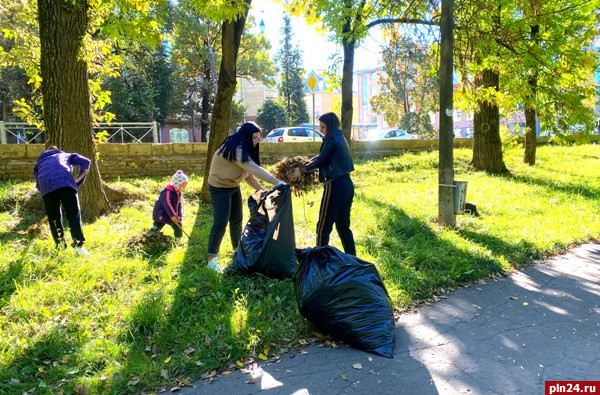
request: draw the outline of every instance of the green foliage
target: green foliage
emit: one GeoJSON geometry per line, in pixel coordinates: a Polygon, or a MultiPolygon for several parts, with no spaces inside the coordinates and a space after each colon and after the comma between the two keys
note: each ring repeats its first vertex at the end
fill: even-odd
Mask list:
{"type": "Polygon", "coordinates": [[[280,82],[279,87],[279,99],[285,109],[290,125],[298,125],[305,123],[309,120],[304,93],[304,87],[305,75],[303,67],[302,54],[298,46],[292,44],[293,34],[289,17],[286,13],[284,16],[284,23],[280,32],[282,36],[281,43],[282,45],[276,57],[276,61],[279,65],[280,82]]]}
{"type": "MultiPolygon", "coordinates": [[[[274,280],[263,277],[221,276],[206,268],[204,259],[211,222],[210,205],[199,203],[202,175],[189,174],[191,182],[186,190],[186,214],[183,225],[190,238],[163,248],[144,250],[130,247],[150,228],[152,207],[159,192],[170,180],[166,177],[112,180],[109,186],[127,193],[131,197],[115,211],[83,227],[92,258],[76,256],[71,249],[55,253],[47,225],[42,227],[41,233],[27,236],[18,234],[40,219],[42,214],[26,208],[26,196],[36,193],[32,182],[0,182],[0,393],[87,393],[138,394],[176,385],[180,381],[189,383],[214,369],[220,372],[250,356],[257,360],[262,352],[269,358],[299,346],[301,342],[314,336],[314,328],[299,315],[291,280],[274,280]]],[[[504,156],[513,176],[492,176],[470,169],[471,150],[455,150],[455,178],[469,181],[467,200],[476,204],[482,217],[458,216],[455,230],[437,226],[438,152],[405,153],[379,160],[357,160],[353,180],[357,186],[352,216],[358,256],[375,264],[397,309],[418,305],[480,278],[500,276],[514,268],[566,250],[569,246],[600,236],[600,174],[596,144],[570,147],[540,146],[536,167],[524,165],[517,149],[507,149],[504,156]]],[[[312,247],[321,192],[316,190],[293,200],[297,248],[312,247]]],[[[222,244],[221,263],[229,263],[233,250],[227,236],[222,244]]],[[[332,245],[342,248],[336,232],[332,233],[332,245]]],[[[172,242],[172,229],[164,228],[164,237],[172,242]]],[[[244,185],[243,196],[252,192],[244,185]]]]}
{"type": "Polygon", "coordinates": [[[430,120],[429,113],[434,112],[439,104],[438,99],[439,82],[437,76],[438,61],[428,41],[419,40],[414,35],[410,37],[404,36],[400,28],[389,28],[390,42],[382,51],[383,57],[383,75],[381,75],[381,92],[372,98],[371,103],[375,111],[382,113],[387,124],[399,127],[411,133],[427,136],[433,135],[434,131],[430,120]]]}
{"type": "Polygon", "coordinates": [[[541,130],[563,133],[573,125],[585,125],[589,131],[593,120],[593,104],[596,86],[593,75],[599,64],[599,53],[593,49],[593,43],[600,30],[597,18],[590,17],[600,6],[600,1],[596,0],[581,3],[568,0],[551,2],[523,2],[471,3],[457,9],[456,49],[458,70],[462,75],[461,83],[464,90],[459,91],[457,96],[458,108],[474,112],[477,99],[484,99],[485,92],[475,90],[472,79],[487,67],[500,73],[500,94],[490,98],[500,107],[503,117],[508,117],[515,112],[518,106],[530,106],[535,109],[541,124],[541,130]],[[534,28],[540,29],[536,34],[531,33],[534,28]],[[532,78],[536,79],[536,85],[531,85],[532,78]]]}
{"type": "Polygon", "coordinates": [[[289,123],[287,115],[284,107],[274,100],[266,100],[258,110],[256,121],[261,127],[263,131],[263,136],[272,130],[278,127],[287,126],[289,123]]]}

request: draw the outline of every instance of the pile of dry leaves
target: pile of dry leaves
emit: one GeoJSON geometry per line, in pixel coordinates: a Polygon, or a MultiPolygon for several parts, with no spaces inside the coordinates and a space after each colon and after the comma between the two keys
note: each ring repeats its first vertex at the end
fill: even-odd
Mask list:
{"type": "Polygon", "coordinates": [[[159,231],[148,231],[132,236],[127,242],[126,248],[130,251],[141,251],[148,255],[159,255],[167,251],[173,247],[174,239],[159,231]]]}
{"type": "Polygon", "coordinates": [[[280,180],[288,184],[297,195],[314,189],[319,185],[318,174],[316,171],[306,173],[298,175],[297,169],[310,163],[310,158],[303,156],[297,156],[293,157],[285,157],[273,166],[271,173],[280,180]]]}

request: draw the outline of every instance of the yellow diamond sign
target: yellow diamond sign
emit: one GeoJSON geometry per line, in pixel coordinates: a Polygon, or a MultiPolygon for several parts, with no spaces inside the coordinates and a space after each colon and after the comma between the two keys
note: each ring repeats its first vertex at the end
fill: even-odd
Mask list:
{"type": "Polygon", "coordinates": [[[311,71],[308,78],[306,82],[306,86],[307,86],[310,92],[310,93],[314,93],[318,82],[318,79],[316,73],[313,71],[311,71]]]}

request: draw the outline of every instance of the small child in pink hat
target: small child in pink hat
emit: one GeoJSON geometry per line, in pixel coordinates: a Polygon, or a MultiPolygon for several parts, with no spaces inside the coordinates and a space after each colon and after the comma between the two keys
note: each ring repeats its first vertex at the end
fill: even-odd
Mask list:
{"type": "Polygon", "coordinates": [[[173,229],[175,238],[181,238],[183,233],[182,226],[182,218],[184,213],[183,206],[183,192],[188,184],[188,177],[184,174],[182,170],[178,170],[172,177],[172,181],[161,191],[153,210],[153,224],[149,231],[160,231],[168,223],[173,229]]]}

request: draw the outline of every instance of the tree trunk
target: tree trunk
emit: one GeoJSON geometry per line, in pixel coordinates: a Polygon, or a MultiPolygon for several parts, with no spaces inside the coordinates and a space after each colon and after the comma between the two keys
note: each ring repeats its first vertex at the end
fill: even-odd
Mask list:
{"type": "Polygon", "coordinates": [[[207,139],[209,122],[209,115],[211,103],[211,96],[212,86],[211,82],[210,82],[212,78],[210,70],[210,65],[205,68],[204,77],[204,83],[202,84],[201,93],[201,141],[206,143],[207,139]]]}
{"type": "Polygon", "coordinates": [[[87,180],[81,189],[80,202],[83,220],[92,220],[108,211],[110,206],[103,189],[102,181],[96,159],[96,150],[92,132],[92,123],[88,82],[87,65],[83,51],[83,40],[88,24],[88,2],[83,0],[68,2],[61,0],[38,0],[39,31],[41,48],[41,67],[44,122],[47,146],[54,145],[67,152],[77,152],[89,158],[92,162],[87,180]]]}
{"type": "MultiPolygon", "coordinates": [[[[343,63],[342,88],[341,119],[341,126],[344,135],[349,144],[353,144],[351,139],[352,131],[353,107],[352,101],[354,57],[356,41],[352,38],[344,37],[342,43],[344,55],[343,63]]],[[[346,33],[350,32],[352,20],[348,17],[344,29],[346,33]]]]}
{"type": "MultiPolygon", "coordinates": [[[[530,93],[526,100],[525,115],[525,125],[526,129],[525,136],[524,159],[524,163],[531,165],[535,165],[536,157],[537,132],[535,103],[537,102],[538,75],[537,70],[533,69],[533,75],[528,79],[529,89],[530,93]]],[[[530,38],[535,44],[538,40],[539,24],[531,25],[530,32],[530,38]]],[[[539,15],[539,6],[534,5],[534,13],[537,18],[539,15]]]]}
{"type": "MultiPolygon", "coordinates": [[[[508,173],[508,170],[503,161],[502,148],[499,124],[500,118],[498,105],[492,97],[491,101],[483,99],[478,100],[478,109],[474,115],[473,158],[471,164],[478,170],[482,170],[494,174],[508,173]]],[[[475,82],[476,89],[487,89],[492,88],[496,93],[499,89],[499,72],[489,69],[485,69],[481,74],[476,77],[475,82]]]]}
{"type": "Polygon", "coordinates": [[[453,71],[453,0],[442,0],[442,12],[440,24],[441,38],[440,67],[440,134],[439,138],[438,203],[438,223],[443,226],[455,227],[454,201],[454,192],[453,183],[454,179],[453,160],[453,79],[452,75],[453,71]]]}
{"type": "MultiPolygon", "coordinates": [[[[525,130],[524,159],[524,163],[531,165],[535,165],[536,157],[536,146],[537,142],[536,125],[536,111],[534,107],[529,104],[525,109],[525,130]]],[[[535,84],[537,86],[537,78],[535,84]]],[[[532,83],[530,80],[530,86],[532,83]]]]}
{"type": "Polygon", "coordinates": [[[242,36],[247,16],[252,0],[245,0],[247,5],[246,12],[234,21],[227,21],[223,22],[222,31],[222,56],[218,79],[217,93],[213,107],[210,137],[208,144],[208,149],[201,194],[201,198],[206,201],[209,201],[208,183],[208,177],[212,158],[217,148],[228,135],[232,101],[235,92],[237,81],[237,75],[236,64],[242,36]]]}

